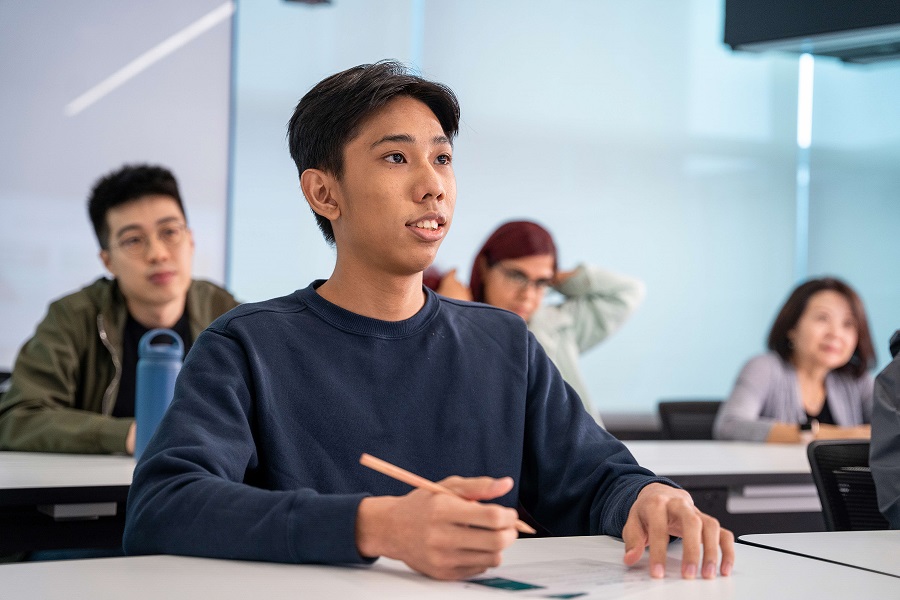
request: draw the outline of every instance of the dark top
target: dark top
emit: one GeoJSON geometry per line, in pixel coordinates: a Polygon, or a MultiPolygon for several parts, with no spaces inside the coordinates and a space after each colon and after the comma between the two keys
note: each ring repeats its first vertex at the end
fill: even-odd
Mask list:
{"type": "Polygon", "coordinates": [[[807,418],[809,422],[814,419],[821,424],[836,425],[836,423],[829,406],[828,398],[826,397],[825,401],[821,410],[818,415],[812,415],[807,412],[807,418]]]}
{"type": "MultiPolygon", "coordinates": [[[[142,336],[151,330],[135,320],[129,312],[123,332],[122,369],[117,399],[112,412],[112,417],[135,417],[136,374],[138,355],[138,346],[142,336]]],[[[193,342],[190,330],[189,314],[186,306],[184,312],[176,324],[171,328],[181,337],[184,344],[184,353],[187,354],[193,342]]]]}
{"type": "Polygon", "coordinates": [[[518,316],[498,308],[440,297],[428,290],[423,308],[408,320],[389,322],[360,316],[325,301],[311,286],[285,297],[239,307],[219,319],[198,337],[179,375],[174,399],[137,466],[128,499],[124,546],[128,554],[161,553],[282,562],[350,563],[364,561],[356,549],[355,526],[359,503],[366,495],[404,495],[411,487],[358,464],[364,451],[435,481],[451,475],[513,477],[514,489],[494,502],[507,507],[522,507],[551,535],[620,534],[632,505],[643,486],[655,481],[670,483],[638,465],[625,446],[596,424],[518,316]]]}

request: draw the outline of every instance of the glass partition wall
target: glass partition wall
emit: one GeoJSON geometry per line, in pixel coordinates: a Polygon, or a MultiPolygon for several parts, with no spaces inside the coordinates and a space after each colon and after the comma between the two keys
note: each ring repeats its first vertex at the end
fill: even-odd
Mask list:
{"type": "Polygon", "coordinates": [[[459,192],[453,227],[437,258],[438,267],[456,267],[466,280],[474,255],[489,232],[506,219],[527,218],[542,222],[556,235],[563,269],[584,261],[638,277],[647,285],[646,301],[620,331],[583,357],[584,374],[602,413],[653,412],[659,398],[726,397],[743,361],[761,351],[775,312],[799,277],[829,273],[846,279],[859,290],[869,310],[881,365],[885,364],[887,339],[899,323],[900,287],[891,282],[898,240],[890,233],[900,225],[900,145],[899,64],[859,67],[822,59],[814,61],[812,132],[808,155],[808,238],[803,241],[797,211],[799,58],[795,55],[734,53],[722,44],[722,0],[631,0],[571,0],[555,3],[465,0],[448,3],[402,0],[335,0],[331,4],[313,6],[291,2],[238,2],[236,34],[232,187],[228,281],[239,298],[254,300],[285,294],[331,273],[334,252],[325,244],[299,190],[298,177],[287,150],[285,125],[298,99],[322,77],[357,64],[393,57],[454,88],[461,100],[462,124],[454,155],[459,192]]]}

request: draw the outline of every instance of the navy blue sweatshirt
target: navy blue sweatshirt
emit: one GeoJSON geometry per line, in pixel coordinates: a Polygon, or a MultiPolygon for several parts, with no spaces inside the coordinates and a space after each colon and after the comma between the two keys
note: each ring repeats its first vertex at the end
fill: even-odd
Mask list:
{"type": "Polygon", "coordinates": [[[408,321],[387,322],[359,316],[326,301],[314,291],[317,283],[286,297],[240,306],[215,321],[195,342],[178,378],[173,402],[137,466],[129,495],[124,545],[128,554],[162,553],[284,562],[348,563],[365,561],[355,546],[355,523],[359,501],[369,495],[404,495],[411,488],[358,464],[365,451],[435,481],[451,475],[513,477],[516,486],[495,503],[526,510],[551,535],[620,534],[629,510],[642,486],[654,481],[669,483],[637,465],[627,448],[595,423],[518,316],[493,307],[443,298],[428,290],[424,307],[408,321]]]}

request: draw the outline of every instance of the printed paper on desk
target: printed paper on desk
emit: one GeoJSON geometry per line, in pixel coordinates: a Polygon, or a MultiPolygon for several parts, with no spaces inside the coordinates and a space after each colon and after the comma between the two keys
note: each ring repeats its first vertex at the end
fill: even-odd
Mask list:
{"type": "MultiPolygon", "coordinates": [[[[651,580],[646,566],[629,568],[624,565],[589,559],[568,559],[562,560],[536,562],[496,568],[465,582],[466,587],[476,584],[496,589],[515,592],[516,597],[566,599],[573,598],[583,599],[594,598],[618,598],[632,590],[646,589],[647,582],[651,580]]],[[[672,573],[662,580],[652,580],[661,585],[681,575],[672,573]]]]}

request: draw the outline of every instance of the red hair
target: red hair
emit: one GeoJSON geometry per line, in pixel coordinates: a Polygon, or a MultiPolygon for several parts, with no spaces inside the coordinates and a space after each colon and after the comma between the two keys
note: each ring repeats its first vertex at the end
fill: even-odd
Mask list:
{"type": "Polygon", "coordinates": [[[503,260],[513,259],[537,255],[551,255],[553,259],[553,270],[557,271],[557,250],[551,234],[543,227],[531,221],[512,221],[504,224],[497,228],[488,238],[475,258],[470,279],[470,287],[475,301],[484,302],[484,284],[481,272],[483,264],[490,267],[503,260]]]}

